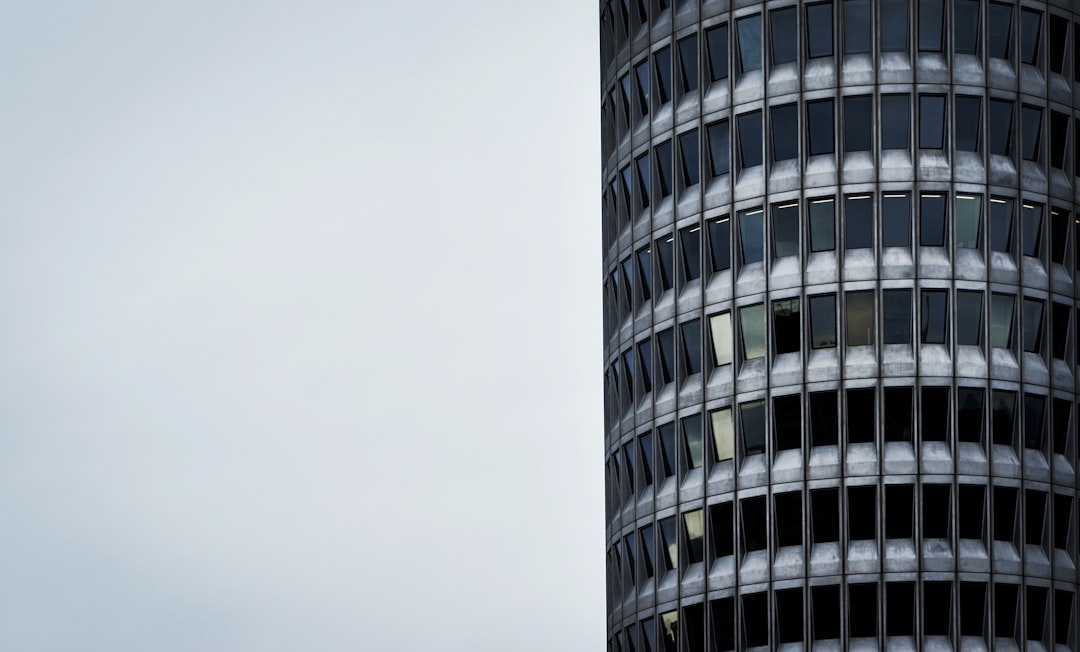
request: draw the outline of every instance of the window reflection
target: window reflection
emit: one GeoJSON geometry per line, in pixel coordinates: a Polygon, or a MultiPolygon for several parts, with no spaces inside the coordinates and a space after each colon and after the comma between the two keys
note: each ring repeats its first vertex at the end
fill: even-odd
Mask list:
{"type": "Polygon", "coordinates": [[[846,293],[847,346],[853,346],[874,345],[874,297],[872,291],[856,291],[846,293]]]}
{"type": "Polygon", "coordinates": [[[737,116],[737,121],[739,141],[739,158],[741,169],[762,165],[762,132],[761,111],[756,111],[737,116]]]}
{"type": "Polygon", "coordinates": [[[979,151],[981,122],[981,97],[957,95],[955,99],[955,127],[956,147],[957,151],[968,151],[975,152],[979,151]]]}
{"type": "Polygon", "coordinates": [[[659,107],[670,101],[672,96],[671,79],[671,47],[666,47],[656,52],[654,56],[654,64],[656,71],[657,103],[659,107]]]}
{"type": "Polygon", "coordinates": [[[749,305],[739,309],[740,326],[744,360],[750,360],[765,357],[766,351],[764,304],[749,305]]]}
{"type": "Polygon", "coordinates": [[[689,469],[693,469],[700,468],[703,464],[704,452],[703,448],[704,444],[702,429],[702,420],[700,415],[691,415],[682,419],[681,424],[687,455],[686,461],[689,469]]]}
{"type": "Polygon", "coordinates": [[[682,229],[679,233],[680,245],[682,256],[684,278],[688,281],[692,281],[700,277],[701,271],[700,240],[701,228],[697,225],[682,229]]]}
{"type": "Polygon", "coordinates": [[[911,209],[910,195],[903,193],[885,193],[882,198],[882,245],[886,247],[908,247],[910,240],[910,219],[911,209]]]}
{"type": "Polygon", "coordinates": [[[776,300],[772,302],[773,312],[773,319],[775,351],[777,355],[788,353],[796,353],[800,351],[801,334],[800,311],[800,303],[798,298],[792,299],[776,300]]]}
{"type": "Polygon", "coordinates": [[[679,145],[683,187],[688,188],[698,184],[700,180],[700,160],[698,136],[698,132],[696,129],[680,135],[678,139],[679,145]]]}
{"type": "Polygon", "coordinates": [[[806,102],[809,137],[809,155],[813,156],[834,153],[833,101],[831,99],[806,102]]]}
{"type": "Polygon", "coordinates": [[[1041,12],[1026,9],[1022,9],[1020,26],[1021,30],[1021,62],[1030,65],[1038,65],[1038,57],[1042,15],[1041,12]]]}
{"type": "Polygon", "coordinates": [[[883,294],[883,344],[911,344],[912,302],[911,289],[884,289],[883,294]]]}
{"type": "Polygon", "coordinates": [[[920,112],[919,119],[920,123],[919,142],[919,147],[925,149],[940,149],[944,148],[945,97],[937,95],[920,95],[920,112]]]}
{"type": "Polygon", "coordinates": [[[698,48],[696,34],[682,39],[677,44],[680,66],[680,77],[682,92],[686,94],[698,89],[699,79],[699,75],[697,53],[698,48]]]}
{"type": "Polygon", "coordinates": [[[1012,345],[1012,328],[1015,296],[995,293],[991,295],[990,328],[990,347],[1010,349],[1012,345]]]}
{"type": "Polygon", "coordinates": [[[699,509],[685,513],[683,516],[687,548],[687,561],[691,564],[702,562],[704,559],[704,524],[703,511],[699,509]]]}
{"type": "Polygon", "coordinates": [[[846,229],[845,240],[847,250],[873,247],[873,204],[871,195],[860,195],[845,197],[845,217],[844,221],[846,229]]]}
{"type": "Polygon", "coordinates": [[[742,259],[742,264],[760,263],[764,257],[763,209],[758,208],[739,212],[738,224],[739,228],[742,259]]]}
{"type": "Polygon", "coordinates": [[[1011,137],[1013,105],[1012,101],[991,99],[989,103],[989,139],[990,153],[1009,157],[1011,153],[1011,137]]]}
{"type": "Polygon", "coordinates": [[[799,221],[798,202],[788,204],[774,205],[772,209],[773,243],[773,252],[774,258],[799,255],[799,221]]]}
{"type": "Polygon", "coordinates": [[[844,138],[844,152],[867,151],[871,150],[873,121],[872,114],[872,96],[852,96],[843,98],[844,106],[843,126],[844,138]]]}
{"type": "Polygon", "coordinates": [[[981,197],[972,195],[957,195],[955,201],[955,235],[957,248],[977,248],[979,244],[979,228],[981,208],[981,197]]]}
{"type": "Polygon", "coordinates": [[[836,298],[834,294],[827,294],[809,297],[809,302],[811,322],[811,344],[813,349],[831,348],[836,346],[836,327],[835,304],[836,298]]]}
{"type": "Polygon", "coordinates": [[[744,74],[761,68],[761,15],[754,15],[737,20],[738,42],[740,61],[740,69],[744,74]]]}
{"type": "Polygon", "coordinates": [[[734,458],[734,428],[731,407],[727,407],[713,411],[710,415],[717,461],[724,461],[734,458]]]}
{"type": "Polygon", "coordinates": [[[730,312],[723,312],[710,317],[710,327],[715,365],[720,366],[732,363],[733,355],[733,338],[731,318],[730,312]]]}
{"type": "Polygon", "coordinates": [[[835,249],[835,238],[834,217],[835,201],[831,198],[813,200],[809,201],[809,211],[810,243],[812,252],[828,251],[835,249]]]}
{"type": "Polygon", "coordinates": [[[727,119],[708,125],[707,131],[712,177],[728,174],[730,167],[730,133],[727,119]]]}
{"type": "Polygon", "coordinates": [[[667,571],[677,570],[678,566],[678,545],[677,526],[675,517],[670,517],[660,521],[659,525],[664,551],[664,555],[665,567],[667,571]]]}

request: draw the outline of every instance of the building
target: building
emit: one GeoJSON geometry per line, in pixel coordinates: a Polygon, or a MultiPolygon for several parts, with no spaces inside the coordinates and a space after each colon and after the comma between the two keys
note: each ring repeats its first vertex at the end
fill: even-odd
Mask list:
{"type": "Polygon", "coordinates": [[[1080,159],[1080,3],[967,0],[769,0],[604,0],[601,4],[603,215],[609,648],[618,652],[777,649],[1077,649],[1077,392],[1080,333],[1076,299],[1080,278],[1080,222],[1074,221],[1080,159]]]}

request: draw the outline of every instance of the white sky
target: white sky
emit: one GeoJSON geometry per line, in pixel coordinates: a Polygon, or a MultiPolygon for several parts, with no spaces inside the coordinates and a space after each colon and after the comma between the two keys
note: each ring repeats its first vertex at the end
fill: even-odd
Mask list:
{"type": "Polygon", "coordinates": [[[596,2],[275,0],[37,0],[0,3],[0,623],[0,650],[37,651],[592,651],[604,647],[597,16],[596,2]]]}

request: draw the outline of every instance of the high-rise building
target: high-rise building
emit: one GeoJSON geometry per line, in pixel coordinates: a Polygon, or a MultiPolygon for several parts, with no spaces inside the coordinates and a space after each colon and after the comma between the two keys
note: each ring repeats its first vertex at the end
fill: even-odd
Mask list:
{"type": "Polygon", "coordinates": [[[603,0],[601,18],[604,301],[609,649],[618,652],[716,652],[749,649],[1078,649],[1077,387],[1080,356],[1080,222],[1075,220],[1080,177],[1080,2],[980,0],[603,0]]]}

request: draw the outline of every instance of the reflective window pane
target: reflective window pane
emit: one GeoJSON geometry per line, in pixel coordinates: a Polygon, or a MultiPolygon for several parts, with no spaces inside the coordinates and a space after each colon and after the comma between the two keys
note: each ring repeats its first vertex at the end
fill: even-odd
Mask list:
{"type": "Polygon", "coordinates": [[[873,248],[873,226],[874,216],[872,195],[859,195],[845,197],[844,206],[845,241],[846,249],[873,248]]]}
{"type": "Polygon", "coordinates": [[[729,173],[729,167],[730,133],[727,119],[708,125],[707,130],[712,177],[729,173]]]}
{"type": "Polygon", "coordinates": [[[727,216],[709,222],[710,258],[713,272],[718,272],[730,268],[731,245],[730,220],[727,216]]]}
{"type": "Polygon", "coordinates": [[[926,149],[940,149],[944,147],[945,101],[945,97],[936,95],[919,95],[920,111],[919,120],[920,124],[919,141],[919,147],[926,149]]]}
{"type": "Polygon", "coordinates": [[[990,243],[992,251],[1010,252],[1013,212],[1013,203],[1012,199],[996,198],[991,198],[989,206],[990,212],[990,243]]]}
{"type": "Polygon", "coordinates": [[[696,319],[680,325],[681,339],[683,350],[683,364],[687,374],[690,375],[701,372],[701,343],[700,320],[696,319]]]}
{"type": "Polygon", "coordinates": [[[954,51],[958,54],[978,54],[978,42],[980,10],[980,0],[954,0],[954,51]]]}
{"type": "Polygon", "coordinates": [[[786,256],[794,256],[799,254],[799,219],[798,202],[776,205],[772,206],[773,248],[774,259],[786,256]]]}
{"type": "Polygon", "coordinates": [[[764,237],[763,210],[759,208],[742,211],[738,213],[738,224],[740,239],[742,265],[760,262],[764,259],[764,237]]]}
{"type": "Polygon", "coordinates": [[[737,121],[739,141],[739,158],[741,169],[762,165],[762,116],[761,111],[755,111],[737,116],[737,121]]]}
{"type": "Polygon", "coordinates": [[[832,2],[826,2],[806,6],[807,35],[808,43],[808,56],[812,58],[832,56],[833,52],[833,33],[832,2]]]}
{"type": "Polygon", "coordinates": [[[947,202],[944,194],[922,194],[920,198],[920,246],[945,246],[945,227],[947,202]]]}
{"type": "Polygon", "coordinates": [[[680,420],[687,453],[686,463],[690,469],[700,468],[703,464],[704,458],[702,424],[702,420],[700,415],[691,415],[680,420]]]}
{"type": "Polygon", "coordinates": [[[734,455],[734,427],[731,408],[723,408],[713,411],[710,416],[717,462],[733,459],[734,455]]]}
{"type": "Polygon", "coordinates": [[[988,53],[990,57],[1006,59],[1010,58],[1010,43],[1013,6],[1009,4],[990,2],[988,13],[988,53]]]}
{"type": "Polygon", "coordinates": [[[662,291],[670,290],[674,284],[674,236],[670,235],[655,242],[655,249],[657,254],[659,279],[662,291]]]}
{"type": "Polygon", "coordinates": [[[808,203],[811,252],[828,251],[835,249],[834,220],[835,202],[832,198],[812,200],[808,203]]]}
{"type": "Polygon", "coordinates": [[[1042,301],[1025,298],[1023,302],[1023,344],[1025,352],[1036,353],[1041,353],[1042,335],[1042,325],[1044,305],[1042,301]]]}
{"type": "Polygon", "coordinates": [[[770,47],[772,62],[774,66],[796,61],[798,52],[797,45],[797,14],[794,6],[769,12],[770,30],[770,47]]]}
{"type": "Polygon", "coordinates": [[[773,156],[774,161],[780,161],[798,158],[799,135],[798,126],[798,104],[794,104],[772,107],[771,112],[771,124],[773,156]]]}
{"type": "Polygon", "coordinates": [[[897,95],[881,95],[881,119],[879,123],[881,130],[881,146],[883,150],[896,149],[908,149],[910,141],[909,134],[909,114],[910,96],[905,94],[897,95]]]}
{"type": "Polygon", "coordinates": [[[1025,160],[1036,161],[1039,159],[1040,147],[1040,138],[1042,118],[1042,110],[1036,107],[1032,107],[1027,105],[1023,105],[1021,126],[1022,134],[1022,156],[1025,160]]]}
{"type": "MultiPolygon", "coordinates": [[[[690,93],[698,88],[699,79],[697,35],[693,35],[682,39],[677,44],[679,57],[681,89],[683,93],[690,93]]],[[[726,47],[724,52],[726,60],[726,47]]]]}
{"type": "Polygon", "coordinates": [[[643,301],[647,302],[651,299],[652,293],[651,262],[651,247],[645,247],[637,252],[638,272],[638,280],[643,301]]]}
{"type": "Polygon", "coordinates": [[[1012,327],[1014,315],[1014,308],[1015,296],[995,293],[991,295],[990,326],[990,343],[992,347],[1008,349],[1012,347],[1012,327]]]}
{"type": "Polygon", "coordinates": [[[956,344],[962,345],[978,346],[981,342],[983,293],[978,291],[956,291],[956,344]]]}
{"type": "Polygon", "coordinates": [[[673,166],[671,141],[667,141],[658,145],[654,150],[654,156],[656,168],[656,177],[657,187],[655,191],[657,195],[657,199],[665,198],[671,195],[673,191],[673,166]]]}
{"type": "Polygon", "coordinates": [[[766,419],[764,402],[759,400],[740,404],[740,415],[742,423],[743,442],[745,456],[765,453],[766,419]]]}
{"type": "Polygon", "coordinates": [[[761,15],[754,15],[737,20],[738,43],[740,62],[740,69],[742,73],[747,73],[761,68],[761,15]]]}
{"type": "Polygon", "coordinates": [[[700,163],[698,133],[696,129],[680,135],[678,140],[680,152],[680,159],[683,187],[688,188],[700,182],[700,163]]]}
{"type": "Polygon", "coordinates": [[[871,37],[873,33],[871,22],[871,5],[870,0],[844,0],[842,5],[844,29],[844,54],[860,54],[869,53],[871,49],[871,37]]]}
{"type": "Polygon", "coordinates": [[[670,101],[672,97],[671,47],[666,47],[654,53],[654,65],[656,72],[657,105],[660,106],[670,101]]]}
{"type": "Polygon", "coordinates": [[[881,45],[882,52],[907,52],[908,48],[909,10],[910,0],[880,0],[881,24],[889,27],[880,31],[881,45]]]}
{"type": "Polygon", "coordinates": [[[765,326],[764,303],[739,308],[739,317],[742,342],[742,351],[744,360],[750,360],[764,357],[766,353],[765,326]]]}
{"type": "Polygon", "coordinates": [[[1010,156],[1011,150],[1011,138],[1013,105],[1011,101],[991,99],[989,103],[989,145],[991,154],[1010,156]]]}
{"type": "Polygon", "coordinates": [[[637,65],[635,69],[637,106],[637,116],[642,117],[647,116],[649,112],[649,97],[650,93],[649,78],[649,70],[648,61],[646,60],[637,65]]]}
{"type": "Polygon", "coordinates": [[[1043,206],[1025,202],[1022,206],[1022,238],[1023,254],[1027,256],[1038,257],[1040,252],[1043,206]]]}
{"type": "Polygon", "coordinates": [[[910,195],[903,193],[887,193],[882,196],[882,244],[886,247],[908,247],[910,242],[911,206],[910,195]]]}
{"type": "Polygon", "coordinates": [[[846,310],[847,346],[874,345],[874,297],[872,291],[846,292],[846,310]]]}
{"type": "Polygon", "coordinates": [[[1025,9],[1021,9],[1021,62],[1030,65],[1038,65],[1038,55],[1040,42],[1041,22],[1042,16],[1041,12],[1025,9]]]}
{"type": "Polygon", "coordinates": [[[834,294],[827,294],[809,297],[809,301],[811,325],[811,345],[813,349],[831,348],[836,346],[837,341],[836,334],[836,311],[835,306],[836,298],[834,294]]]}
{"type": "Polygon", "coordinates": [[[956,147],[957,151],[970,151],[975,152],[979,151],[981,123],[981,97],[958,95],[955,98],[955,127],[956,147]]]}
{"type": "Polygon", "coordinates": [[[773,328],[775,351],[777,355],[789,353],[796,353],[800,351],[801,333],[800,310],[800,302],[798,298],[773,301],[773,328]]]}
{"type": "Polygon", "coordinates": [[[681,230],[679,234],[681,255],[683,266],[684,280],[689,281],[694,280],[700,277],[701,271],[700,239],[701,231],[700,226],[695,225],[681,230]]]}
{"type": "Polygon", "coordinates": [[[845,152],[866,151],[871,150],[873,128],[872,101],[871,96],[852,96],[843,98],[843,120],[844,146],[845,152]]]}
{"type": "Polygon", "coordinates": [[[661,365],[660,369],[662,376],[663,383],[670,383],[674,381],[676,374],[676,357],[675,350],[674,329],[669,328],[657,334],[657,342],[661,365]]]}
{"type": "Polygon", "coordinates": [[[638,209],[642,210],[649,207],[650,203],[650,167],[649,154],[644,154],[636,160],[637,182],[638,209]]]}
{"type": "Polygon", "coordinates": [[[711,81],[716,82],[728,78],[728,27],[726,23],[706,30],[705,34],[709,61],[711,81]]]}
{"type": "Polygon", "coordinates": [[[921,294],[921,342],[925,344],[944,344],[946,340],[947,312],[947,290],[923,290],[921,294]]]}
{"type": "Polygon", "coordinates": [[[942,50],[942,32],[944,7],[942,0],[919,0],[919,50],[926,52],[937,52],[942,50]]]}
{"type": "Polygon", "coordinates": [[[711,336],[715,366],[722,366],[731,363],[733,358],[733,337],[731,317],[730,312],[723,312],[709,318],[711,336]]]}
{"type": "Polygon", "coordinates": [[[810,156],[834,153],[833,100],[820,100],[807,103],[807,122],[809,134],[809,147],[808,152],[810,156]]]}
{"type": "Polygon", "coordinates": [[[912,304],[911,289],[884,289],[883,294],[883,344],[911,344],[912,304]]]}
{"type": "Polygon", "coordinates": [[[957,194],[955,201],[955,238],[957,248],[977,248],[979,244],[980,221],[981,215],[981,197],[976,195],[963,195],[957,194]]]}

